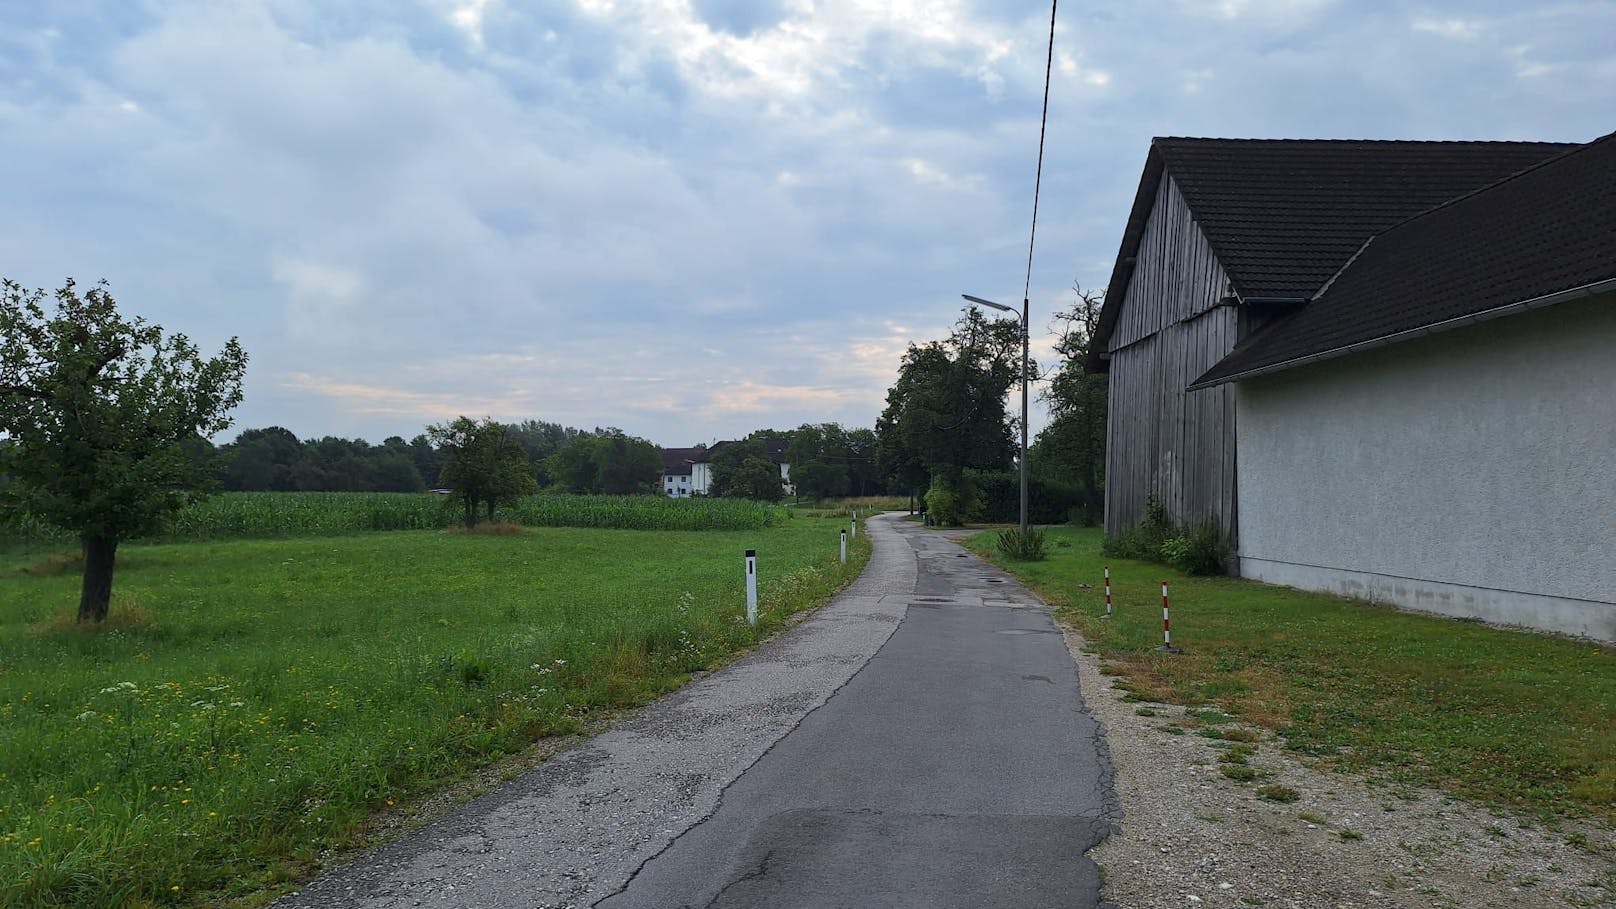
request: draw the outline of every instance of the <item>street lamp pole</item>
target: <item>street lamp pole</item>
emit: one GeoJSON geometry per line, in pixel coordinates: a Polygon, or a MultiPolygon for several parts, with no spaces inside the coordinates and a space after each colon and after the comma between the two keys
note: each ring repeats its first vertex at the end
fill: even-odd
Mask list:
{"type": "MultiPolygon", "coordinates": [[[[1030,375],[1029,340],[1029,301],[1025,296],[1020,318],[1022,332],[1020,451],[1019,530],[1024,538],[1029,530],[1028,490],[1029,486],[1028,441],[1028,388],[1030,375]]],[[[972,295],[961,294],[967,301],[1016,315],[1014,308],[972,295]]]]}

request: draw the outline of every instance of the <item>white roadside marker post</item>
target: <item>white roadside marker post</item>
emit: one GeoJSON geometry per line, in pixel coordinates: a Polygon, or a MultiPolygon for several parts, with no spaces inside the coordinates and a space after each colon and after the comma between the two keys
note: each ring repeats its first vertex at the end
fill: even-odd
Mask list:
{"type": "Polygon", "coordinates": [[[1104,566],[1104,584],[1105,604],[1106,610],[1103,618],[1112,618],[1112,601],[1111,582],[1109,566],[1104,566]]]}
{"type": "Polygon", "coordinates": [[[755,627],[757,623],[757,591],[756,550],[749,549],[745,552],[747,620],[750,625],[755,627]]]}
{"type": "Polygon", "coordinates": [[[844,566],[847,562],[847,554],[848,534],[846,530],[840,531],[840,561],[844,566]]]}
{"type": "Polygon", "coordinates": [[[858,521],[856,515],[850,520],[850,538],[856,538],[858,521]]]}

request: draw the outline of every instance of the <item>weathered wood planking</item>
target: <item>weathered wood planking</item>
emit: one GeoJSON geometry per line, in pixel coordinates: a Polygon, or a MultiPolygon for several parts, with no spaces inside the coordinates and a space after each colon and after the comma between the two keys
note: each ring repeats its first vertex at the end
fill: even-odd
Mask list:
{"type": "Polygon", "coordinates": [[[1235,530],[1234,402],[1231,385],[1187,393],[1185,387],[1230,351],[1239,335],[1237,308],[1224,302],[1229,281],[1173,180],[1163,179],[1139,246],[1138,258],[1110,345],[1106,512],[1106,531],[1113,533],[1142,519],[1149,496],[1160,498],[1176,521],[1189,525],[1210,518],[1217,519],[1232,540],[1235,530]]]}

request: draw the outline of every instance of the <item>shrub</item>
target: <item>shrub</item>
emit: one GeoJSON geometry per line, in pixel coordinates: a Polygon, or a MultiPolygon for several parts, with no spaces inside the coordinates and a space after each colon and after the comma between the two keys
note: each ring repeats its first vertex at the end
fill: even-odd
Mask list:
{"type": "Polygon", "coordinates": [[[1025,535],[1018,529],[1001,531],[997,536],[997,549],[1008,558],[1021,561],[1039,561],[1046,558],[1044,531],[1035,527],[1029,527],[1025,535]]]}
{"type": "MultiPolygon", "coordinates": [[[[1020,481],[1019,472],[966,470],[965,483],[976,499],[971,508],[967,509],[967,516],[970,520],[983,523],[1003,523],[1018,522],[1020,518],[1020,481]]],[[[1029,479],[1028,494],[1029,523],[1056,524],[1068,521],[1073,509],[1081,505],[1083,497],[1078,488],[1033,477],[1029,479]]]]}
{"type": "Polygon", "coordinates": [[[1211,520],[1202,523],[1192,530],[1168,539],[1160,545],[1165,562],[1180,571],[1192,575],[1214,575],[1223,573],[1230,555],[1217,522],[1211,520]]]}
{"type": "Polygon", "coordinates": [[[1164,504],[1153,496],[1147,502],[1144,518],[1138,523],[1106,538],[1102,545],[1102,553],[1112,558],[1130,558],[1167,564],[1189,575],[1221,575],[1232,557],[1217,521],[1208,519],[1190,530],[1182,530],[1175,525],[1164,504]]]}
{"type": "Polygon", "coordinates": [[[1257,791],[1258,796],[1269,801],[1284,803],[1290,803],[1299,800],[1301,796],[1297,790],[1287,786],[1275,784],[1261,786],[1257,791]]]}
{"type": "Polygon", "coordinates": [[[1138,523],[1114,535],[1108,535],[1102,546],[1102,552],[1109,557],[1139,559],[1149,561],[1164,562],[1163,545],[1177,535],[1177,529],[1163,504],[1153,495],[1147,501],[1144,518],[1138,523]]]}
{"type": "Polygon", "coordinates": [[[964,523],[965,517],[964,498],[956,488],[952,488],[939,481],[935,481],[925,496],[928,514],[933,522],[941,526],[959,526],[964,523]]]}

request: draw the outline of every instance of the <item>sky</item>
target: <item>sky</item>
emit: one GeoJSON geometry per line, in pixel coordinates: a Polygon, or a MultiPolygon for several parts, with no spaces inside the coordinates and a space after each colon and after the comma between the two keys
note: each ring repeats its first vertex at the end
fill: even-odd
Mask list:
{"type": "MultiPolygon", "coordinates": [[[[0,0],[0,274],[34,288],[106,278],[122,307],[214,349],[237,335],[252,359],[235,428],[281,425],[302,436],[405,437],[460,414],[620,428],[671,448],[815,421],[872,427],[907,346],[944,336],[968,293],[1017,304],[1024,290],[1050,6],[1021,0],[206,0],[0,0]]],[[[1616,129],[1616,1],[1551,3],[1258,0],[1067,2],[1060,5],[1031,296],[1034,356],[1052,366],[1050,318],[1072,302],[1072,286],[1104,288],[1152,136],[1588,140],[1616,129]]]]}

